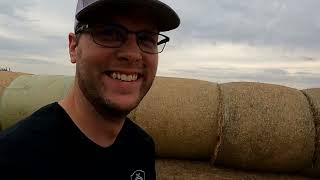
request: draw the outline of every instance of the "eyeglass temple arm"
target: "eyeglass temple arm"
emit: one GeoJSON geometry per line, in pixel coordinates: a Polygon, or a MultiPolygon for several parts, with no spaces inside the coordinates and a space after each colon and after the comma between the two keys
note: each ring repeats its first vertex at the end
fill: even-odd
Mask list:
{"type": "Polygon", "coordinates": [[[167,43],[170,39],[171,38],[167,37],[166,38],[158,42],[157,45],[164,44],[162,43],[167,43]]]}

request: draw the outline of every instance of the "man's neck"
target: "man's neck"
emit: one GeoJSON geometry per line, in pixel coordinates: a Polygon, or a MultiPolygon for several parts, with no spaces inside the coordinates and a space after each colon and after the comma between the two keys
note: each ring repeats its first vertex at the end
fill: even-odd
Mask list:
{"type": "Polygon", "coordinates": [[[115,119],[111,115],[110,117],[102,116],[95,109],[91,104],[85,97],[80,89],[75,86],[71,91],[68,96],[58,103],[63,107],[70,117],[76,126],[92,141],[98,145],[102,147],[107,147],[113,144],[121,129],[125,121],[125,117],[119,119],[115,119]]]}

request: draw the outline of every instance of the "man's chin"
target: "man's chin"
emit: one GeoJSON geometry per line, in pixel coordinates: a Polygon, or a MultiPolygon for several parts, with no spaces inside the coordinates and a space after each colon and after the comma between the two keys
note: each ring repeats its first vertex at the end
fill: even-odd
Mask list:
{"type": "Polygon", "coordinates": [[[118,116],[122,118],[128,115],[132,110],[138,106],[138,102],[128,102],[116,103],[109,100],[107,100],[102,106],[101,103],[99,109],[100,113],[101,113],[105,115],[118,116]]]}
{"type": "Polygon", "coordinates": [[[123,112],[128,114],[134,109],[138,106],[138,103],[133,103],[129,104],[120,104],[115,106],[114,108],[118,111],[123,112]]]}
{"type": "Polygon", "coordinates": [[[136,96],[118,96],[118,97],[116,96],[112,98],[105,99],[105,104],[112,107],[117,110],[119,111],[128,112],[132,111],[135,107],[136,108],[142,99],[138,95],[136,96]]]}

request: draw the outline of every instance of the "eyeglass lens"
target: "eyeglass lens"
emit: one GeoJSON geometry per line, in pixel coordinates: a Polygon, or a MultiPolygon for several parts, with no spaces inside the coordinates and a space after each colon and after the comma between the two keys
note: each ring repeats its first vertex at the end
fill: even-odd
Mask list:
{"type": "Polygon", "coordinates": [[[164,48],[168,38],[165,36],[158,33],[152,32],[143,31],[135,32],[130,31],[124,27],[117,25],[108,25],[106,26],[96,26],[92,32],[92,35],[95,42],[100,45],[103,46],[111,48],[115,48],[120,47],[127,41],[129,32],[130,33],[134,33],[136,36],[137,43],[141,51],[149,53],[157,53],[162,52],[164,48]]]}

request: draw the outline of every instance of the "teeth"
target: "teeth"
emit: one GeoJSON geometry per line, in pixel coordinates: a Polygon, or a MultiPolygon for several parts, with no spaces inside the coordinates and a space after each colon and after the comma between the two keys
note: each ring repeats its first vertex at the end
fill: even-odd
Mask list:
{"type": "Polygon", "coordinates": [[[115,79],[117,78],[117,74],[116,73],[112,73],[112,78],[115,79]]]}
{"type": "Polygon", "coordinates": [[[132,81],[136,81],[138,79],[138,75],[137,74],[129,75],[119,73],[113,72],[111,75],[112,78],[115,79],[116,79],[129,82],[132,81]]]}
{"type": "Polygon", "coordinates": [[[132,75],[128,75],[130,76],[127,76],[127,80],[130,81],[132,81],[132,77],[133,79],[132,75]]]}
{"type": "Polygon", "coordinates": [[[127,76],[123,74],[121,76],[121,80],[126,81],[127,81],[127,76]]]}

